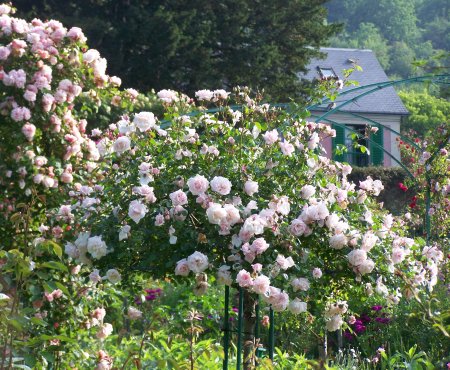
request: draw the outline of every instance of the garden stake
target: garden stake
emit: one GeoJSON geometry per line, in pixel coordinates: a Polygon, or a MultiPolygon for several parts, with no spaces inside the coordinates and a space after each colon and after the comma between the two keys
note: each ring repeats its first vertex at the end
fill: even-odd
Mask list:
{"type": "MultiPolygon", "coordinates": [[[[258,294],[257,301],[255,308],[256,317],[255,328],[255,338],[256,340],[259,339],[260,334],[259,331],[259,322],[260,318],[259,311],[259,296],[258,294]]],[[[260,347],[258,346],[256,350],[256,356],[259,357],[261,356],[260,347]]]]}
{"type": "Polygon", "coordinates": [[[240,286],[239,289],[239,297],[238,318],[238,328],[237,335],[238,333],[237,344],[237,358],[236,369],[239,370],[241,369],[241,362],[242,354],[241,355],[242,348],[242,337],[243,315],[243,290],[240,286]]]}
{"type": "Polygon", "coordinates": [[[223,370],[228,370],[228,366],[229,346],[229,331],[230,333],[229,324],[229,286],[225,285],[225,295],[224,310],[225,308],[224,317],[224,351],[223,370]]]}
{"type": "Polygon", "coordinates": [[[269,330],[269,357],[272,362],[274,358],[274,312],[272,308],[273,307],[270,307],[269,314],[270,329],[269,330]]]}

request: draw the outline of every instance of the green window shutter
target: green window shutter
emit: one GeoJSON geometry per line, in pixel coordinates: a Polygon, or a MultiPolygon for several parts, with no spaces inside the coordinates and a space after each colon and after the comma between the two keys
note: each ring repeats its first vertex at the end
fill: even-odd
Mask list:
{"type": "Polygon", "coordinates": [[[379,127],[379,129],[376,134],[371,134],[371,140],[380,146],[375,145],[371,142],[370,148],[371,156],[371,161],[372,165],[377,166],[384,165],[384,152],[382,148],[384,148],[384,138],[383,127],[379,127]]]}
{"type": "Polygon", "coordinates": [[[343,145],[345,145],[345,129],[342,127],[335,125],[333,125],[333,129],[336,131],[336,135],[337,136],[332,139],[332,159],[336,161],[343,162],[344,160],[344,155],[337,155],[335,152],[336,148],[338,144],[343,145]]]}

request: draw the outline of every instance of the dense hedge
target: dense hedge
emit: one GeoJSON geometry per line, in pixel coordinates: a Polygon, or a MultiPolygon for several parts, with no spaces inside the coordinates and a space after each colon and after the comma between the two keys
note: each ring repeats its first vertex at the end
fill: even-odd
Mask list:
{"type": "Polygon", "coordinates": [[[395,215],[399,215],[406,210],[416,192],[416,189],[411,188],[404,192],[399,186],[399,183],[406,183],[410,178],[404,169],[397,167],[388,168],[377,166],[375,167],[354,167],[352,173],[348,176],[350,180],[358,184],[368,176],[371,176],[372,178],[381,180],[384,186],[384,190],[380,194],[378,198],[380,202],[384,202],[384,206],[395,215]]]}

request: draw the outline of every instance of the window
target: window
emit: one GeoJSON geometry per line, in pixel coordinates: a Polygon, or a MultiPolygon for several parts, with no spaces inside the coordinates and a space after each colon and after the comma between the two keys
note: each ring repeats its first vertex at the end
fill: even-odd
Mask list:
{"type": "Polygon", "coordinates": [[[333,69],[334,68],[328,67],[319,67],[318,65],[317,69],[319,74],[322,79],[339,79],[339,78],[333,69]]]}

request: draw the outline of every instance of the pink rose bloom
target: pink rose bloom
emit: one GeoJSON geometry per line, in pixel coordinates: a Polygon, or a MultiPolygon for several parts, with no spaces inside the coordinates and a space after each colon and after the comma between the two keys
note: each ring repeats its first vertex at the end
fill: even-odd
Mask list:
{"type": "Polygon", "coordinates": [[[214,97],[214,92],[209,90],[200,90],[195,93],[195,97],[200,101],[211,101],[214,97]]]}
{"type": "Polygon", "coordinates": [[[103,308],[96,308],[91,314],[92,317],[100,321],[104,321],[103,320],[106,314],[106,310],[103,308]]]}
{"type": "Polygon", "coordinates": [[[295,150],[295,147],[290,143],[286,141],[284,141],[279,143],[280,148],[283,154],[287,156],[291,156],[295,150]]]}
{"type": "Polygon", "coordinates": [[[220,204],[214,203],[210,203],[208,208],[206,212],[209,222],[213,224],[220,224],[228,217],[228,213],[227,212],[220,204]]]}
{"type": "Polygon", "coordinates": [[[374,261],[368,258],[368,259],[364,261],[361,265],[357,266],[357,272],[358,272],[362,275],[364,275],[372,272],[375,266],[375,265],[374,261]]]}
{"type": "Polygon", "coordinates": [[[176,92],[172,90],[162,90],[157,93],[157,97],[165,103],[170,104],[179,100],[176,92]]]}
{"type": "Polygon", "coordinates": [[[308,199],[312,196],[314,195],[315,191],[315,187],[311,185],[304,185],[301,190],[301,195],[303,199],[308,199]]]}
{"type": "Polygon", "coordinates": [[[254,181],[249,180],[245,182],[244,186],[244,190],[247,195],[252,196],[253,196],[253,194],[258,192],[259,188],[258,183],[254,181]]]}
{"type": "Polygon", "coordinates": [[[280,292],[275,294],[271,296],[271,301],[272,309],[276,312],[280,312],[286,310],[289,304],[289,297],[287,293],[283,291],[280,292]]]}
{"type": "Polygon", "coordinates": [[[291,282],[294,292],[299,291],[305,291],[309,290],[310,286],[308,279],[304,278],[296,278],[291,282]]]}
{"type": "Polygon", "coordinates": [[[356,320],[355,316],[351,315],[348,319],[348,323],[351,325],[353,325],[356,321],[356,320]]]}
{"type": "Polygon", "coordinates": [[[99,273],[99,270],[95,269],[94,269],[92,273],[90,273],[89,277],[90,281],[91,281],[95,284],[102,281],[102,278],[99,273]]]}
{"type": "Polygon", "coordinates": [[[113,329],[112,325],[108,323],[104,323],[104,324],[100,326],[98,331],[96,335],[98,339],[104,339],[113,333],[113,329]]]}
{"type": "Polygon", "coordinates": [[[210,184],[212,190],[222,195],[226,195],[230,193],[232,185],[230,181],[223,177],[217,176],[212,179],[210,184]]]}
{"type": "Polygon", "coordinates": [[[150,112],[140,112],[134,116],[133,122],[136,126],[141,132],[144,132],[156,127],[156,120],[154,114],[150,112]]]}
{"type": "Polygon", "coordinates": [[[195,273],[199,273],[204,271],[208,268],[209,264],[209,262],[207,256],[200,252],[196,251],[194,253],[187,258],[187,263],[189,267],[189,269],[195,273]]]}
{"type": "Polygon", "coordinates": [[[203,176],[198,174],[192,178],[188,179],[187,184],[189,188],[189,191],[194,195],[200,195],[204,193],[208,190],[209,186],[209,181],[203,176]]]}
{"type": "Polygon", "coordinates": [[[302,302],[299,298],[295,298],[294,300],[290,302],[288,308],[291,313],[296,314],[302,313],[307,311],[307,304],[306,302],[302,302]]]}
{"type": "Polygon", "coordinates": [[[63,172],[60,178],[61,180],[61,182],[68,184],[73,182],[73,175],[71,173],[67,172],[63,172]]]}
{"type": "Polygon", "coordinates": [[[269,289],[270,284],[270,280],[267,276],[263,275],[260,275],[254,279],[253,282],[252,288],[255,293],[264,295],[269,289]]]}
{"type": "Polygon", "coordinates": [[[129,307],[127,312],[127,316],[131,319],[129,320],[136,320],[141,318],[142,316],[142,311],[138,310],[138,309],[133,307],[129,307]]]}
{"type": "Polygon", "coordinates": [[[113,147],[113,151],[119,155],[128,150],[131,148],[131,143],[130,139],[126,136],[121,136],[123,137],[120,137],[114,142],[113,147]]]}
{"type": "Polygon", "coordinates": [[[244,269],[243,269],[237,274],[236,281],[240,287],[250,287],[253,285],[253,281],[249,272],[248,272],[244,269]]]}
{"type": "Polygon", "coordinates": [[[188,203],[187,195],[181,190],[177,190],[169,195],[173,205],[176,206],[180,205],[184,205],[188,203]]]}
{"type": "Polygon", "coordinates": [[[0,60],[6,60],[10,54],[11,52],[9,48],[10,47],[1,46],[0,49],[0,60]]]}
{"type": "Polygon", "coordinates": [[[73,41],[79,41],[83,43],[86,42],[87,39],[81,29],[82,28],[77,27],[73,27],[68,31],[69,32],[65,35],[73,41]]]}
{"type": "Polygon", "coordinates": [[[312,275],[314,279],[318,279],[321,278],[322,274],[322,270],[319,268],[314,268],[312,272],[312,275]]]}
{"type": "Polygon", "coordinates": [[[391,258],[393,263],[396,264],[401,263],[405,258],[406,254],[403,248],[397,247],[399,248],[393,248],[391,258]]]}
{"type": "Polygon", "coordinates": [[[239,222],[241,219],[239,211],[234,205],[229,204],[225,204],[223,207],[227,214],[226,218],[226,222],[231,226],[232,226],[239,222]]]}
{"type": "Polygon", "coordinates": [[[30,123],[26,123],[22,128],[22,132],[28,141],[32,141],[32,140],[35,135],[36,131],[36,126],[30,123]]]}
{"type": "Polygon", "coordinates": [[[156,214],[155,221],[155,226],[162,226],[164,224],[165,220],[163,215],[162,214],[158,214],[157,216],[156,214]]]}
{"type": "Polygon", "coordinates": [[[265,240],[264,238],[258,238],[254,240],[251,245],[251,249],[256,255],[261,254],[266,251],[269,247],[269,245],[265,240]]]}
{"type": "Polygon", "coordinates": [[[297,236],[305,235],[309,235],[310,231],[309,227],[301,220],[299,219],[294,219],[291,223],[289,227],[289,230],[292,235],[297,236]]]}
{"type": "Polygon", "coordinates": [[[289,257],[287,258],[282,255],[278,255],[276,259],[277,264],[279,265],[281,269],[286,270],[291,267],[295,265],[295,263],[292,258],[293,257],[289,257]]]}
{"type": "Polygon", "coordinates": [[[361,249],[366,250],[364,251],[368,252],[375,246],[379,239],[378,238],[378,237],[371,232],[367,232],[363,237],[362,242],[361,249]]]}
{"type": "Polygon", "coordinates": [[[268,131],[262,135],[267,145],[271,145],[278,141],[279,138],[278,133],[278,132],[275,128],[274,130],[268,131]]]}
{"type": "Polygon", "coordinates": [[[347,237],[343,234],[336,234],[331,237],[329,243],[330,241],[330,247],[334,249],[341,249],[345,247],[347,245],[348,241],[347,237]]]}
{"type": "Polygon", "coordinates": [[[135,200],[131,202],[129,206],[129,210],[128,214],[131,219],[137,223],[144,217],[148,210],[148,208],[138,200],[135,200]]]}
{"type": "Polygon", "coordinates": [[[186,259],[181,259],[183,260],[178,261],[175,269],[175,275],[184,276],[184,277],[189,275],[190,271],[190,269],[186,259]]]}
{"type": "Polygon", "coordinates": [[[262,264],[258,263],[254,264],[252,266],[254,272],[257,273],[262,271],[262,264]]]}
{"type": "Polygon", "coordinates": [[[365,250],[359,249],[354,249],[356,250],[352,250],[347,256],[348,259],[351,265],[356,266],[362,265],[367,259],[367,254],[365,250]]]}

